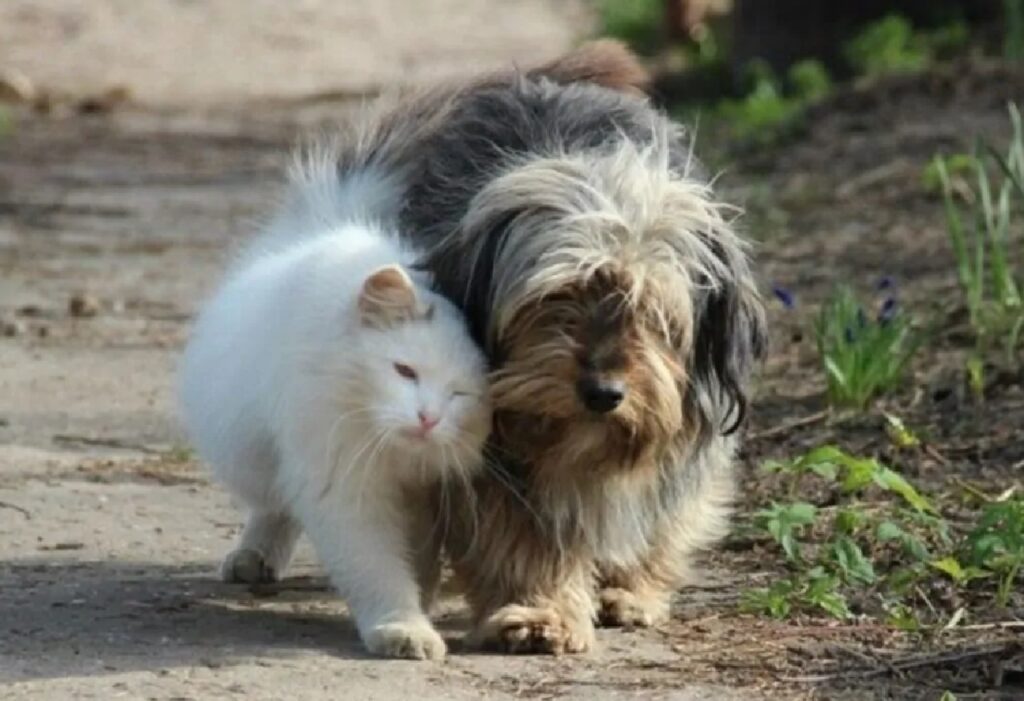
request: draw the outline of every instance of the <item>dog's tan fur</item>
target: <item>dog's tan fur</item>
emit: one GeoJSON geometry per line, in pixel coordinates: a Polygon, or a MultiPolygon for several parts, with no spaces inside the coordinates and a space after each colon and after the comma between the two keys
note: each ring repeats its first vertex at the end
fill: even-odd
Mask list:
{"type": "Polygon", "coordinates": [[[717,438],[697,453],[705,427],[701,415],[686,410],[689,378],[685,359],[692,355],[694,287],[722,277],[709,237],[739,247],[728,220],[730,209],[715,202],[704,184],[671,177],[656,143],[647,151],[627,149],[570,162],[565,159],[527,163],[508,176],[498,177],[477,197],[466,223],[489,218],[489,208],[516,209],[515,197],[542,197],[560,212],[531,222],[527,216],[506,237],[507,260],[499,254],[495,296],[502,301],[491,330],[504,353],[491,379],[496,410],[493,449],[529,467],[520,485],[489,478],[477,490],[476,532],[467,524],[451,531],[448,548],[465,583],[478,620],[477,641],[511,650],[580,651],[592,645],[594,618],[613,625],[652,625],[667,617],[669,594],[683,581],[688,554],[723,535],[731,496],[728,476],[706,484],[695,478],[682,502],[666,514],[658,497],[666,471],[698,470],[697,460],[718,462],[707,474],[728,474],[731,440],[717,438]],[[581,405],[574,388],[583,373],[622,380],[628,389],[624,402],[608,415],[595,416],[581,405]]]}

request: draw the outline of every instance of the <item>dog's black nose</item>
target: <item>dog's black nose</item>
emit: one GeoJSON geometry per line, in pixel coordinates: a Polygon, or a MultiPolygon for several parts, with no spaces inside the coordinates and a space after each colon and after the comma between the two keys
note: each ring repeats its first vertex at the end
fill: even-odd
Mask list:
{"type": "Polygon", "coordinates": [[[625,397],[625,387],[621,382],[612,380],[603,381],[592,378],[585,378],[579,381],[577,389],[580,397],[585,406],[591,411],[598,413],[607,413],[619,406],[625,397]]]}

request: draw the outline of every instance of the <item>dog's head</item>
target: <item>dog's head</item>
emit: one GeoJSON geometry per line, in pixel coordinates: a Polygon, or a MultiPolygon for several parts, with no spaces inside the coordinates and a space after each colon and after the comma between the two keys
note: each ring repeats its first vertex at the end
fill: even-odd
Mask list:
{"type": "Polygon", "coordinates": [[[671,164],[667,133],[640,147],[625,137],[613,148],[527,160],[492,180],[475,198],[462,224],[462,263],[473,270],[465,302],[472,318],[487,319],[482,333],[495,366],[492,385],[499,433],[508,432],[521,451],[534,444],[561,461],[634,465],[685,438],[696,440],[736,429],[746,408],[745,378],[763,346],[764,319],[742,244],[731,226],[731,209],[716,200],[708,184],[671,164]],[[474,301],[488,311],[473,313],[474,301]]]}
{"type": "Polygon", "coordinates": [[[684,429],[683,391],[688,375],[676,349],[687,344],[688,326],[667,327],[657,310],[630,296],[633,286],[628,271],[608,267],[569,282],[516,311],[499,332],[497,367],[493,374],[492,391],[501,415],[511,420],[516,432],[522,434],[526,423],[532,424],[525,439],[544,445],[570,440],[575,450],[589,454],[595,450],[617,462],[637,456],[653,444],[663,442],[684,429]]]}

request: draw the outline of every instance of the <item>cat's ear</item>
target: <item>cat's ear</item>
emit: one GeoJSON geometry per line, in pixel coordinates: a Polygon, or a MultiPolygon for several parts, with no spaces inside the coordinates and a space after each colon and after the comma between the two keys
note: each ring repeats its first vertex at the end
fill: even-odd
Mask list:
{"type": "Polygon", "coordinates": [[[358,305],[362,322],[365,326],[381,328],[412,319],[417,316],[420,307],[413,281],[403,269],[396,265],[389,265],[377,269],[366,278],[359,296],[358,305]]]}

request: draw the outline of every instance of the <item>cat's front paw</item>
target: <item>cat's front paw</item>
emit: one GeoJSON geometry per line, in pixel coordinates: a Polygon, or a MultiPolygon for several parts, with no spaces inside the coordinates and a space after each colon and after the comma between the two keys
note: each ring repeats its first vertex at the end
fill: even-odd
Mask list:
{"type": "Polygon", "coordinates": [[[642,595],[623,588],[610,587],[602,589],[599,593],[600,612],[599,617],[601,624],[606,626],[630,628],[641,627],[650,627],[665,622],[669,617],[669,608],[667,597],[660,594],[642,595]]]}
{"type": "Polygon", "coordinates": [[[441,660],[446,656],[447,648],[443,639],[428,621],[399,621],[374,626],[364,637],[364,643],[371,653],[388,657],[422,660],[441,660]]]}
{"type": "Polygon", "coordinates": [[[278,581],[278,573],[274,567],[270,565],[262,554],[254,549],[246,548],[240,548],[229,553],[225,558],[221,566],[221,576],[223,581],[230,583],[246,583],[251,584],[270,583],[278,581]]]}
{"type": "Polygon", "coordinates": [[[592,647],[594,640],[593,626],[588,621],[574,625],[552,608],[542,607],[531,607],[513,604],[504,606],[486,618],[474,636],[474,642],[480,647],[516,654],[534,654],[538,653],[555,654],[584,652],[592,647]]]}

